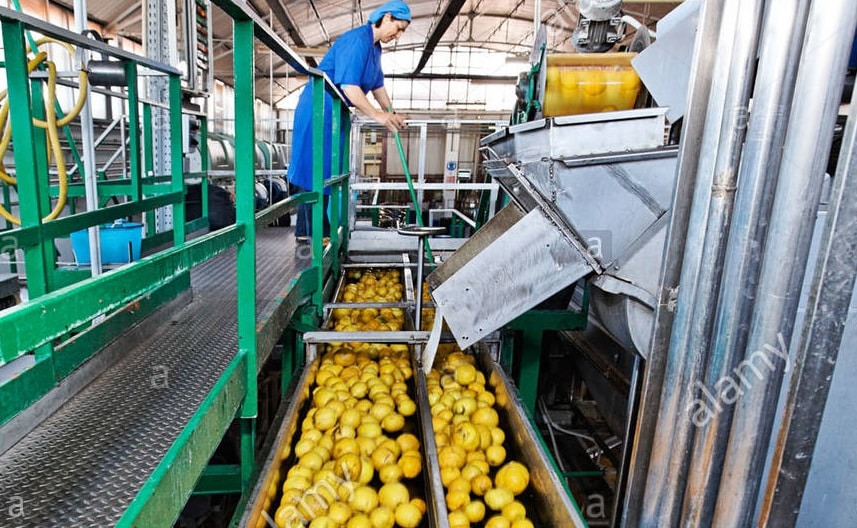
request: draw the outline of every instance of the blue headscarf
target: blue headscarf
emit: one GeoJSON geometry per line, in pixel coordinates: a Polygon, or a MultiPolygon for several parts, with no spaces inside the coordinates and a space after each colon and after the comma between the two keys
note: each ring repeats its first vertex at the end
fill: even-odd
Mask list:
{"type": "Polygon", "coordinates": [[[411,12],[409,7],[403,0],[391,0],[374,10],[370,15],[368,19],[370,23],[374,24],[381,20],[385,14],[390,13],[393,18],[400,20],[411,21],[411,12]]]}

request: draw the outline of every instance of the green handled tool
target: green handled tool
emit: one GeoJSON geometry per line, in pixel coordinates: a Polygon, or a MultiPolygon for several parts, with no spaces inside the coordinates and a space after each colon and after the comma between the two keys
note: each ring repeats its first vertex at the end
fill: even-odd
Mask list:
{"type": "MultiPolygon", "coordinates": [[[[394,135],[401,161],[413,204],[415,208],[417,225],[423,228],[424,224],[421,209],[413,184],[412,178],[410,174],[401,139],[398,131],[394,131],[394,135]]],[[[434,263],[434,259],[430,247],[428,238],[423,239],[426,253],[430,262],[434,263]]]]}

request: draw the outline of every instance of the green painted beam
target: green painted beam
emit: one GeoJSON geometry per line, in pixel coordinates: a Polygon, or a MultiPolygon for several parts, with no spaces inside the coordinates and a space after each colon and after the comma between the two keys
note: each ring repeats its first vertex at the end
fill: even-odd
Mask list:
{"type": "Polygon", "coordinates": [[[580,330],[586,328],[587,319],[587,315],[584,311],[554,310],[530,310],[521,315],[506,325],[512,329],[521,330],[535,329],[560,331],[565,330],[580,330]]]}
{"type": "Polygon", "coordinates": [[[242,492],[240,465],[208,465],[204,470],[193,491],[193,495],[228,494],[238,494],[242,492]]]}
{"type": "Polygon", "coordinates": [[[9,379],[0,388],[0,425],[4,424],[21,411],[34,403],[46,393],[45,387],[53,387],[56,382],[56,378],[50,360],[42,359],[36,361],[32,366],[19,376],[9,379]]]}
{"type": "Polygon", "coordinates": [[[34,246],[42,240],[51,240],[55,238],[64,237],[75,231],[82,230],[94,225],[109,223],[115,220],[174,203],[182,199],[182,193],[171,193],[134,202],[130,202],[92,211],[64,217],[45,223],[4,232],[3,237],[4,242],[13,240],[20,247],[34,246]]]}
{"type": "Polygon", "coordinates": [[[117,523],[116,527],[166,527],[173,526],[220,441],[237,413],[246,391],[247,367],[246,356],[238,353],[149,478],[137,496],[117,523]]]}
{"type": "Polygon", "coordinates": [[[198,238],[180,247],[169,249],[113,271],[61,289],[28,302],[8,309],[0,319],[0,361],[10,361],[25,351],[32,350],[57,338],[95,316],[110,312],[127,302],[151,290],[155,284],[172,278],[231,247],[243,239],[241,230],[234,226],[198,238]]]}

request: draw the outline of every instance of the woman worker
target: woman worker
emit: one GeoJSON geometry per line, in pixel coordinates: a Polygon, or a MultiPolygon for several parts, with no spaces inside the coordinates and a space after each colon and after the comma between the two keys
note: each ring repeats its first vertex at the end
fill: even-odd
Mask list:
{"type": "MultiPolygon", "coordinates": [[[[406,3],[400,0],[393,0],[382,5],[370,14],[368,24],[349,30],[337,39],[321,61],[319,67],[345,96],[347,105],[354,107],[391,131],[397,131],[404,126],[405,116],[386,111],[393,108],[385,87],[381,63],[381,43],[387,43],[400,37],[410,23],[411,13],[406,3]],[[368,99],[366,94],[371,91],[380,108],[376,108],[368,99]]],[[[298,188],[297,192],[311,190],[313,157],[323,154],[315,149],[312,143],[312,116],[313,110],[312,83],[308,83],[299,98],[295,113],[291,160],[288,169],[289,182],[298,188]]],[[[325,96],[323,168],[324,180],[331,178],[331,150],[332,96],[326,92],[325,96]]],[[[301,204],[298,208],[295,235],[298,242],[306,242],[311,234],[311,204],[301,204]]],[[[330,188],[324,188],[323,237],[330,237],[330,225],[327,216],[330,188]]],[[[348,137],[341,137],[342,142],[348,141],[348,137]]],[[[341,119],[349,119],[344,112],[341,119]]]]}

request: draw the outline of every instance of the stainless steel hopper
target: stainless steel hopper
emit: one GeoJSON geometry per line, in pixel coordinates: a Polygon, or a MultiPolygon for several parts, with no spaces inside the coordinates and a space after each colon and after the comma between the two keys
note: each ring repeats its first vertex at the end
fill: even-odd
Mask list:
{"type": "Polygon", "coordinates": [[[427,278],[435,300],[460,346],[467,346],[585,276],[592,286],[591,307],[596,320],[621,344],[644,353],[648,347],[666,226],[673,188],[677,148],[664,146],[665,109],[658,108],[544,119],[505,128],[483,139],[487,170],[514,200],[427,278]]]}

